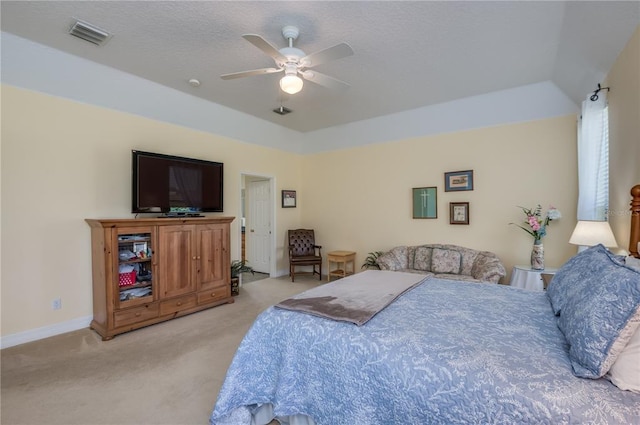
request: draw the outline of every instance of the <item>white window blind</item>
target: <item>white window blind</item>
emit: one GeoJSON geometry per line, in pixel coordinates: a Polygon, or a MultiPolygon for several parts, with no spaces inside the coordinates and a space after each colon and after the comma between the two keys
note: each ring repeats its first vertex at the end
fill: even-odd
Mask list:
{"type": "Polygon", "coordinates": [[[602,133],[602,139],[600,147],[600,159],[598,163],[596,189],[596,215],[599,220],[608,220],[609,200],[609,136],[608,113],[608,107],[604,107],[602,114],[602,120],[603,124],[602,133]]]}
{"type": "Polygon", "coordinates": [[[606,220],[608,208],[609,180],[609,140],[608,109],[604,94],[598,100],[593,101],[588,98],[583,102],[582,113],[578,128],[578,172],[579,194],[577,214],[579,220],[606,220]]]}

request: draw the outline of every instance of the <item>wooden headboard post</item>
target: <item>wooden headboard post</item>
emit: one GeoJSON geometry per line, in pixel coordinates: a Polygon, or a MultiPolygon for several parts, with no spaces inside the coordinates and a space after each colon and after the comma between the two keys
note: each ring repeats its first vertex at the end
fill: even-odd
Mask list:
{"type": "Polygon", "coordinates": [[[634,186],[631,190],[632,201],[631,202],[631,225],[629,245],[629,250],[631,255],[637,258],[640,258],[640,254],[638,251],[638,244],[640,241],[640,184],[634,186]]]}

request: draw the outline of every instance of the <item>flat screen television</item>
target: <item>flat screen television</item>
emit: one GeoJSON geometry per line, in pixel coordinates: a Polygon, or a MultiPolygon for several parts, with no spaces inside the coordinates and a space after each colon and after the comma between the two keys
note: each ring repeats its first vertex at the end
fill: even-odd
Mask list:
{"type": "Polygon", "coordinates": [[[223,212],[223,163],[140,151],[132,150],[132,213],[162,213],[169,216],[174,215],[198,215],[202,212],[223,212]]]}

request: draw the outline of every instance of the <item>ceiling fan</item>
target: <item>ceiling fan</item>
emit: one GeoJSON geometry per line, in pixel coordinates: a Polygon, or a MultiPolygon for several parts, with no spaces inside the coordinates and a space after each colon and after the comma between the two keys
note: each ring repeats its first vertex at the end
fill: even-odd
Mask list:
{"type": "Polygon", "coordinates": [[[259,35],[251,34],[246,34],[242,37],[251,43],[275,60],[276,67],[256,69],[220,75],[222,79],[226,80],[264,74],[284,72],[284,76],[280,81],[280,86],[283,91],[290,94],[298,93],[302,88],[304,79],[331,89],[342,90],[351,87],[348,83],[309,69],[328,61],[350,56],[354,53],[351,47],[344,42],[308,55],[303,51],[292,45],[299,35],[299,29],[294,26],[286,26],[282,28],[282,36],[288,40],[288,47],[278,49],[259,35]]]}

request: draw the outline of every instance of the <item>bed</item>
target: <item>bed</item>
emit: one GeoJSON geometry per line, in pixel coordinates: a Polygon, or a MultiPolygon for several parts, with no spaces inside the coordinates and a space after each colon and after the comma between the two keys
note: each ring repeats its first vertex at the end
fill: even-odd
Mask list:
{"type": "MultiPolygon", "coordinates": [[[[294,425],[341,424],[584,423],[619,424],[640,423],[640,392],[622,389],[630,369],[619,369],[624,378],[614,385],[613,369],[624,360],[627,367],[637,367],[639,351],[630,352],[640,346],[640,273],[640,271],[598,245],[574,257],[557,272],[547,292],[535,292],[487,283],[472,283],[429,278],[407,287],[361,325],[275,306],[260,314],[240,345],[228,371],[210,419],[211,424],[266,424],[275,418],[282,423],[294,425]]],[[[640,186],[635,186],[633,193],[630,250],[636,258],[640,232],[640,186]]],[[[344,278],[334,284],[359,283],[344,278]]]]}

